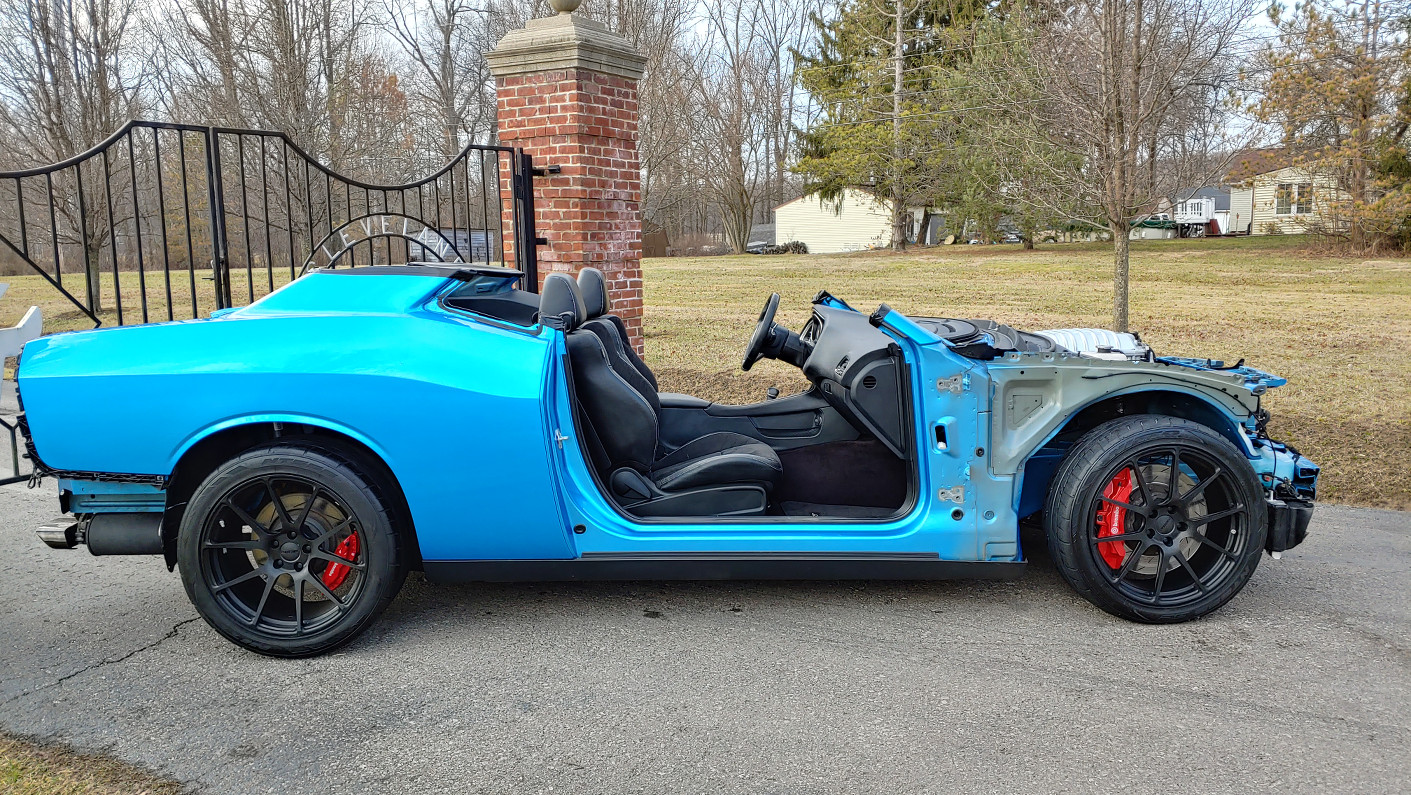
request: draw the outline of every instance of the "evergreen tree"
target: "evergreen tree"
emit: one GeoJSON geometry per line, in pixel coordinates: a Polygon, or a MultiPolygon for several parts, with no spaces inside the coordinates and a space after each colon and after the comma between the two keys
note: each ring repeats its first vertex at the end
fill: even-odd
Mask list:
{"type": "Polygon", "coordinates": [[[864,190],[889,207],[892,216],[891,249],[904,250],[909,235],[908,207],[932,205],[953,194],[960,170],[954,151],[964,129],[967,94],[962,68],[968,61],[974,24],[991,10],[986,0],[848,0],[833,18],[813,17],[819,39],[814,50],[798,54],[800,83],[819,106],[820,117],[809,130],[799,132],[800,156],[794,170],[805,177],[805,191],[834,201],[847,189],[864,190]]]}

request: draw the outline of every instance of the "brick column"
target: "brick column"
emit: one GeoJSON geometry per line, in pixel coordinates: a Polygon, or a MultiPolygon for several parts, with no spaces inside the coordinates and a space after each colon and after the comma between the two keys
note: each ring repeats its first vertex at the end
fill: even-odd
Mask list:
{"type": "Polygon", "coordinates": [[[585,266],[597,267],[607,275],[614,312],[624,319],[636,349],[642,352],[641,215],[641,180],[637,146],[638,122],[637,87],[646,59],[634,50],[630,42],[595,21],[570,13],[579,4],[574,0],[554,0],[558,15],[529,21],[525,28],[508,33],[486,57],[497,82],[499,143],[522,148],[532,156],[536,167],[559,166],[561,173],[535,179],[536,232],[549,242],[537,252],[541,279],[553,272],[575,274],[585,266]]]}

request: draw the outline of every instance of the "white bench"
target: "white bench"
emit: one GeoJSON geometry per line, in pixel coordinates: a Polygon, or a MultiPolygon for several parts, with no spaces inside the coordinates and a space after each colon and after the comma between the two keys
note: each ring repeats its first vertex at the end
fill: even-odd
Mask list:
{"type": "MultiPolygon", "coordinates": [[[[15,327],[0,328],[0,359],[17,356],[22,346],[29,341],[36,339],[42,335],[42,318],[40,308],[36,306],[29,309],[19,323],[15,327]]],[[[8,289],[7,284],[0,283],[0,299],[8,289]]]]}

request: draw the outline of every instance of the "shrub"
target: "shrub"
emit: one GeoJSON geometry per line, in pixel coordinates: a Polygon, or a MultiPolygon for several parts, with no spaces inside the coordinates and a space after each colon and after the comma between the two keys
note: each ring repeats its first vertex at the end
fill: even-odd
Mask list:
{"type": "Polygon", "coordinates": [[[766,255],[789,254],[808,254],[807,245],[800,241],[790,241],[782,244],[766,246],[760,252],[766,255]]]}

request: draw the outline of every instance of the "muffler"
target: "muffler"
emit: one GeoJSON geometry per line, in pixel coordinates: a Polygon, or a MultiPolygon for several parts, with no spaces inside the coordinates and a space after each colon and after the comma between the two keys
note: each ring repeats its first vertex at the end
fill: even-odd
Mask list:
{"type": "Polygon", "coordinates": [[[162,554],[164,550],[160,531],[163,513],[141,513],[125,512],[119,513],[93,514],[88,520],[84,532],[85,541],[92,555],[137,555],[162,554]]]}
{"type": "Polygon", "coordinates": [[[36,531],[40,539],[51,548],[71,549],[81,543],[85,543],[93,556],[163,554],[164,548],[160,532],[163,513],[124,512],[120,513],[88,514],[78,517],[62,516],[41,525],[36,531]]]}

